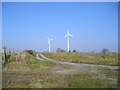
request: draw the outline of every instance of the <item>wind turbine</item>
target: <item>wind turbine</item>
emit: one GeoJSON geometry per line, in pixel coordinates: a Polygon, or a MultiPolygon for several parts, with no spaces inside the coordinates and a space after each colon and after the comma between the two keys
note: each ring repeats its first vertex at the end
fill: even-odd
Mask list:
{"type": "Polygon", "coordinates": [[[51,44],[50,46],[51,40],[52,40],[54,39],[46,38],[48,39],[49,51],[50,53],[51,49],[51,44]]]}
{"type": "Polygon", "coordinates": [[[67,34],[64,36],[67,37],[68,49],[68,53],[70,50],[70,42],[69,38],[72,37],[73,37],[69,32],[68,28],[67,30],[67,34]]]}

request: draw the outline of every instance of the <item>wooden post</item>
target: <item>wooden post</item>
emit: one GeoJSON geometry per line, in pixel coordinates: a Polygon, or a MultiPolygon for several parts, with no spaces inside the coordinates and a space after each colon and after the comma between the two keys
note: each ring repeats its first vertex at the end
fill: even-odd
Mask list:
{"type": "Polygon", "coordinates": [[[6,47],[3,47],[3,58],[5,61],[6,62],[7,62],[7,58],[6,51],[6,47]]]}
{"type": "Polygon", "coordinates": [[[10,47],[9,49],[9,55],[11,52],[10,47]]]}

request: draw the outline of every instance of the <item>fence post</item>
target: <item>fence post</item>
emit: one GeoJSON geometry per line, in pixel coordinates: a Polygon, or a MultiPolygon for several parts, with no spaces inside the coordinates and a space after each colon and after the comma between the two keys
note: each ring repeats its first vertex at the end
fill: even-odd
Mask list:
{"type": "Polygon", "coordinates": [[[6,51],[6,47],[3,47],[3,58],[5,61],[6,62],[7,62],[7,58],[6,51]]]}

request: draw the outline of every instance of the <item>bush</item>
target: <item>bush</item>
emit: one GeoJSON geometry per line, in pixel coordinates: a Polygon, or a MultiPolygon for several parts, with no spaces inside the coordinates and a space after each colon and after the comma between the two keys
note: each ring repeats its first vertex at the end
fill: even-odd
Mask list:
{"type": "Polygon", "coordinates": [[[108,49],[104,49],[103,48],[102,53],[108,53],[110,51],[108,49]]]}
{"type": "Polygon", "coordinates": [[[60,48],[59,48],[55,51],[58,52],[66,52],[66,51],[60,48]]]}
{"type": "Polygon", "coordinates": [[[25,52],[27,52],[32,55],[35,53],[33,50],[25,50],[25,52]]]}
{"type": "Polygon", "coordinates": [[[78,52],[75,50],[73,50],[73,52],[78,52]]]}

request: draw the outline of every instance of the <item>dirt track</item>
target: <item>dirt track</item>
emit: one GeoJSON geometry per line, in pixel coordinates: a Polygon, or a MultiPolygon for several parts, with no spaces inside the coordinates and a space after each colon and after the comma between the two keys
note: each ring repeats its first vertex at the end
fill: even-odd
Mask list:
{"type": "MultiPolygon", "coordinates": [[[[12,87],[12,85],[16,84],[20,85],[21,84],[29,83],[33,83],[40,79],[40,80],[43,79],[43,81],[48,82],[49,79],[58,79],[61,84],[62,85],[65,87],[69,87],[69,85],[65,83],[67,83],[67,77],[74,75],[84,75],[89,74],[93,76],[89,78],[98,78],[111,80],[113,83],[117,84],[117,79],[116,75],[115,77],[109,77],[109,72],[105,74],[100,72],[102,72],[102,71],[101,67],[92,67],[88,65],[77,65],[67,64],[69,63],[65,64],[60,64],[58,60],[57,62],[58,62],[54,67],[45,69],[29,70],[18,71],[10,72],[4,72],[2,73],[3,77],[2,79],[2,83],[4,87],[7,85],[10,87],[12,87]],[[65,84],[66,86],[64,86],[65,84]]],[[[41,58],[36,58],[39,59],[41,58]]]]}
{"type": "Polygon", "coordinates": [[[111,69],[118,69],[118,66],[112,66],[100,65],[88,64],[84,64],[76,63],[64,62],[56,60],[50,59],[51,58],[46,58],[44,55],[40,54],[41,57],[46,60],[59,64],[71,65],[78,66],[82,66],[86,67],[84,66],[97,67],[101,67],[111,69]]]}

